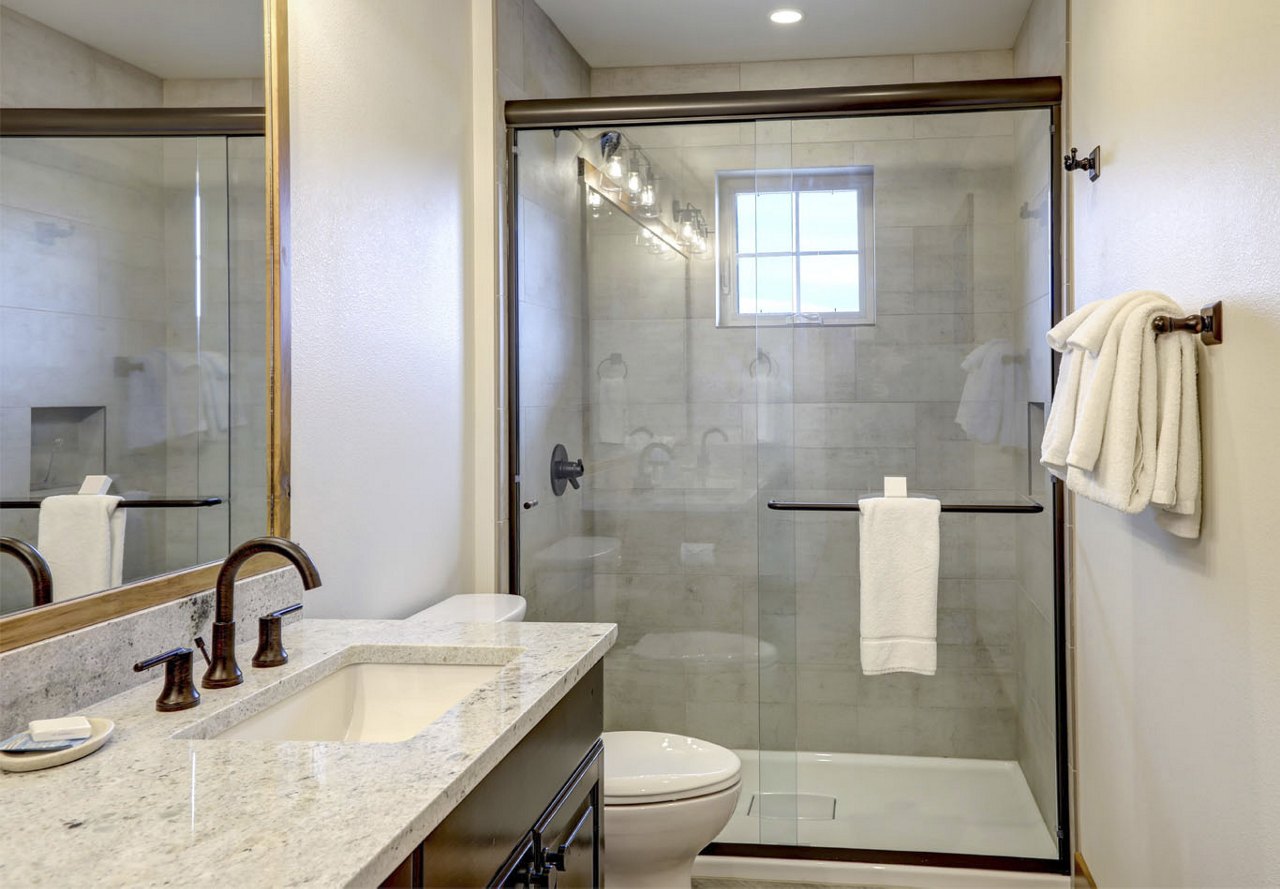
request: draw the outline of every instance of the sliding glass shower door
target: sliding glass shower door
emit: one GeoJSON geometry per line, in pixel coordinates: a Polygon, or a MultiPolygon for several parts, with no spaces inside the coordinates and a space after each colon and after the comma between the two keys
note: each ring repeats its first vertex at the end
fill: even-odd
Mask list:
{"type": "Polygon", "coordinates": [[[605,620],[619,624],[619,641],[606,659],[606,729],[671,730],[735,749],[744,762],[741,804],[712,851],[756,852],[780,845],[809,848],[816,858],[906,852],[1059,860],[1059,603],[1055,596],[1053,501],[1031,451],[1049,394],[1051,361],[1042,336],[1054,317],[1050,110],[825,119],[524,130],[517,132],[512,356],[517,382],[514,583],[529,600],[530,620],[605,620]],[[882,492],[885,476],[906,476],[910,493],[942,500],[937,674],[863,675],[860,659],[858,498],[882,492]]]}

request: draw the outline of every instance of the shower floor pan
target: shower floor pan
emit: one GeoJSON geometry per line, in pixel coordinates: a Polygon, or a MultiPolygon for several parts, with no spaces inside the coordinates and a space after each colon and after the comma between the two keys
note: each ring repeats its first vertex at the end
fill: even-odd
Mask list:
{"type": "Polygon", "coordinates": [[[952,758],[737,750],[743,762],[742,791],[734,816],[716,841],[730,843],[768,843],[845,848],[1056,858],[1055,840],[1044,822],[1018,762],[952,758]],[[834,799],[834,805],[822,803],[820,816],[816,810],[819,798],[834,799]]]}

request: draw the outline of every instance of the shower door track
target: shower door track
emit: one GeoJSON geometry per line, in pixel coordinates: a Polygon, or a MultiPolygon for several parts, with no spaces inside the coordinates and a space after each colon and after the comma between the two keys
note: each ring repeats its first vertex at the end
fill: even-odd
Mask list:
{"type": "MultiPolygon", "coordinates": [[[[829,88],[525,100],[505,102],[506,154],[504,241],[503,334],[505,338],[508,592],[520,592],[520,491],[518,285],[516,234],[518,167],[517,134],[523,130],[572,129],[585,126],[623,126],[631,124],[751,122],[761,120],[903,115],[1045,109],[1050,115],[1049,183],[1051,262],[1051,326],[1064,317],[1062,267],[1064,260],[1062,148],[1062,79],[1056,76],[829,88]]],[[[710,843],[704,854],[798,860],[820,860],[1070,874],[1073,855],[1070,802],[1070,752],[1066,580],[1065,487],[1054,477],[1050,496],[1053,504],[1055,712],[1058,858],[1043,858],[789,845],[710,843]]],[[[1058,354],[1050,351],[1050,379],[1056,386],[1058,354]]]]}

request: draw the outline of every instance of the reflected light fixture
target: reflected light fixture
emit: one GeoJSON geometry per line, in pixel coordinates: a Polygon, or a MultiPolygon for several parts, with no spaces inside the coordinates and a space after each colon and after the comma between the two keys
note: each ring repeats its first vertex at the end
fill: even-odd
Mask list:
{"type": "Polygon", "coordinates": [[[637,162],[633,154],[628,170],[626,182],[626,187],[629,194],[634,198],[640,196],[644,183],[637,162]]]}
{"type": "Polygon", "coordinates": [[[601,194],[593,189],[588,189],[587,196],[587,203],[593,218],[599,218],[600,212],[600,208],[603,203],[603,198],[601,194]]]}
{"type": "Polygon", "coordinates": [[[773,11],[769,14],[770,21],[776,24],[783,25],[794,24],[800,22],[803,18],[803,13],[798,10],[789,8],[781,8],[773,11]]]}

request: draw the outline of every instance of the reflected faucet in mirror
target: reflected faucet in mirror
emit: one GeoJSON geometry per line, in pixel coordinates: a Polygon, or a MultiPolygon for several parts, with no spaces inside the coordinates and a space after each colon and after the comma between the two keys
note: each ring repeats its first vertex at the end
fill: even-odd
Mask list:
{"type": "Polygon", "coordinates": [[[225,559],[219,572],[216,585],[215,614],[210,662],[201,682],[203,688],[227,688],[243,683],[243,676],[235,657],[235,640],[234,593],[236,576],[245,563],[255,556],[266,553],[276,554],[288,560],[299,573],[305,590],[314,589],[321,584],[319,573],[310,557],[297,543],[280,537],[260,537],[248,540],[232,551],[225,559]]]}
{"type": "Polygon", "coordinates": [[[648,489],[654,487],[655,481],[655,471],[660,469],[664,465],[674,461],[675,455],[671,447],[660,441],[651,441],[639,452],[637,473],[635,485],[635,489],[648,489]],[[660,454],[660,459],[654,457],[655,453],[660,454]]]}
{"type": "Polygon", "coordinates": [[[47,561],[34,546],[20,539],[9,537],[0,537],[0,553],[12,555],[22,562],[31,579],[33,599],[33,607],[52,603],[52,575],[47,561]]]}
{"type": "Polygon", "coordinates": [[[702,433],[700,448],[697,460],[697,468],[699,472],[704,475],[709,472],[711,463],[708,439],[711,435],[719,435],[723,442],[728,443],[729,439],[728,435],[719,427],[710,427],[702,433]]]}

